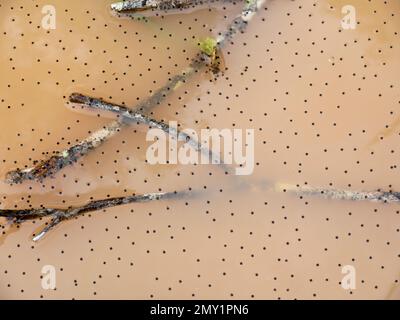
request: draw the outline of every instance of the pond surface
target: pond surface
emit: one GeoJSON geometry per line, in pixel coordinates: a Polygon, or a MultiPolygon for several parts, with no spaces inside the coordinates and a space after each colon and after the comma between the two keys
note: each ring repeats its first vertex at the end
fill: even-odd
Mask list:
{"type": "MultiPolygon", "coordinates": [[[[0,298],[143,298],[265,299],[372,298],[399,298],[400,253],[398,248],[400,221],[400,205],[363,202],[336,201],[278,192],[272,187],[279,183],[354,190],[400,190],[398,164],[400,124],[400,38],[400,3],[395,1],[267,1],[244,33],[239,35],[223,49],[225,72],[216,79],[208,72],[197,74],[171,94],[150,116],[159,120],[175,120],[184,128],[255,129],[255,169],[250,176],[227,176],[220,167],[212,165],[151,165],[146,162],[146,126],[127,126],[96,150],[42,183],[29,182],[14,186],[0,181],[1,208],[62,207],[81,205],[91,200],[137,193],[193,189],[202,191],[197,197],[123,206],[92,213],[61,224],[37,244],[30,239],[48,220],[27,222],[16,229],[1,219],[0,258],[0,298]],[[54,265],[57,272],[57,290],[42,290],[40,275],[44,265],[54,265]],[[356,8],[358,25],[355,30],[342,30],[342,7],[349,4],[356,8]],[[355,266],[357,289],[345,291],[341,286],[342,266],[355,266]]],[[[133,107],[187,67],[198,51],[198,42],[209,36],[217,36],[241,10],[241,3],[216,5],[189,12],[144,19],[118,19],[108,9],[111,2],[102,0],[52,1],[56,11],[56,29],[47,31],[41,26],[43,1],[3,1],[0,5],[0,141],[1,179],[9,170],[33,166],[33,162],[76,143],[113,120],[103,114],[79,110],[66,102],[71,92],[79,92],[133,107]]]]}

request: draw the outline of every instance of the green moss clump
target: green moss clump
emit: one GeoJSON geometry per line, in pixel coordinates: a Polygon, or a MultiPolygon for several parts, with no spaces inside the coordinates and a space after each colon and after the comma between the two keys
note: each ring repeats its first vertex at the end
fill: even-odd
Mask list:
{"type": "Polygon", "coordinates": [[[213,56],[215,54],[217,47],[217,40],[213,39],[215,38],[207,37],[199,43],[200,50],[204,53],[209,56],[213,56]]]}

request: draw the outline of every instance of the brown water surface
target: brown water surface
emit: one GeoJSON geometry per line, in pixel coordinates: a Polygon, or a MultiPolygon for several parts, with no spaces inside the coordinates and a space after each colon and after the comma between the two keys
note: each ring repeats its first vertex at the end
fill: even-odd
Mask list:
{"type": "MultiPolygon", "coordinates": [[[[46,220],[25,223],[18,228],[9,226],[3,219],[0,242],[0,298],[155,298],[253,298],[257,299],[328,298],[399,298],[398,287],[400,264],[398,243],[400,235],[399,206],[373,203],[354,203],[282,194],[258,185],[258,181],[266,181],[360,190],[400,190],[398,165],[400,122],[400,39],[400,3],[396,1],[310,1],[267,1],[246,31],[224,49],[226,72],[213,82],[209,74],[198,74],[168,97],[162,105],[153,110],[153,118],[177,121],[185,128],[255,128],[255,174],[245,177],[227,176],[216,166],[150,165],[146,163],[146,127],[129,126],[76,164],[42,183],[30,182],[15,186],[0,182],[1,208],[80,205],[90,200],[133,193],[191,189],[204,190],[199,197],[123,206],[93,213],[61,224],[39,243],[32,242],[31,237],[46,220]],[[356,8],[358,23],[356,30],[342,30],[340,23],[342,6],[350,4],[356,8]],[[57,290],[42,290],[41,270],[44,265],[55,265],[57,272],[57,290]],[[340,285],[344,265],[353,265],[357,270],[356,290],[344,290],[340,285]],[[243,181],[255,187],[243,187],[243,181]]],[[[12,169],[31,166],[34,161],[79,141],[112,120],[87,112],[81,113],[67,105],[67,95],[77,91],[133,106],[186,67],[196,53],[199,39],[218,34],[240,12],[241,3],[148,19],[118,19],[108,11],[109,0],[55,1],[57,29],[46,31],[41,26],[41,9],[48,1],[19,1],[3,0],[0,5],[0,175],[12,169]]]]}

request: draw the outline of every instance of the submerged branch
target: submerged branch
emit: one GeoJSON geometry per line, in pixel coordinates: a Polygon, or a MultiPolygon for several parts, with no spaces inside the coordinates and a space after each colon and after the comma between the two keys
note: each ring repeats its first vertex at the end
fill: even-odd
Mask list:
{"type": "Polygon", "coordinates": [[[317,196],[326,199],[338,200],[361,201],[366,201],[388,203],[400,203],[400,192],[378,191],[359,191],[345,190],[326,188],[320,188],[308,186],[300,186],[288,184],[276,184],[276,190],[283,192],[290,192],[302,196],[306,195],[313,196],[317,196]]]}
{"type": "Polygon", "coordinates": [[[133,195],[129,196],[104,199],[92,201],[85,205],[77,207],[72,207],[64,209],[54,208],[22,209],[24,210],[0,210],[0,217],[5,217],[9,219],[15,219],[18,224],[27,220],[35,219],[45,217],[51,217],[54,219],[32,240],[36,241],[40,240],[44,235],[58,224],[64,220],[70,219],[86,213],[117,206],[133,203],[154,201],[155,200],[167,199],[181,197],[189,194],[189,192],[166,192],[162,193],[150,193],[139,195],[133,195]]]}
{"type": "Polygon", "coordinates": [[[243,8],[241,13],[235,18],[231,22],[226,29],[217,39],[217,44],[219,49],[221,49],[228,43],[239,33],[243,33],[247,27],[249,22],[254,18],[258,10],[262,7],[266,0],[245,0],[245,4],[243,8]]]}
{"type": "Polygon", "coordinates": [[[183,8],[193,5],[194,2],[199,2],[201,1],[183,0],[130,0],[126,1],[122,1],[111,4],[111,9],[118,12],[129,11],[142,11],[154,9],[159,10],[167,10],[183,8]]]}
{"type": "Polygon", "coordinates": [[[119,131],[120,127],[119,122],[115,121],[95,132],[85,139],[77,144],[70,147],[54,155],[47,159],[40,161],[32,167],[27,169],[18,169],[10,171],[6,174],[6,181],[9,183],[20,183],[26,180],[34,180],[41,181],[46,178],[52,176],[65,167],[73,164],[81,157],[85,155],[103,143],[104,141],[113,136],[119,131]]]}
{"type": "Polygon", "coordinates": [[[183,141],[189,145],[195,150],[200,152],[207,156],[209,160],[211,159],[214,164],[221,164],[226,169],[228,174],[229,169],[225,165],[218,154],[214,153],[212,150],[205,146],[185,132],[181,131],[174,127],[169,126],[168,124],[154,119],[139,112],[127,108],[127,107],[108,102],[101,99],[91,97],[77,93],[73,93],[69,98],[71,102],[81,104],[95,110],[112,112],[118,116],[121,123],[134,124],[143,124],[148,126],[151,128],[155,128],[159,129],[178,140],[183,141]]]}
{"type": "Polygon", "coordinates": [[[165,11],[181,9],[192,8],[206,4],[212,4],[218,2],[225,2],[229,0],[128,0],[126,1],[122,1],[111,4],[111,9],[117,12],[127,12],[125,11],[134,12],[140,12],[148,10],[161,11],[165,11]]]}

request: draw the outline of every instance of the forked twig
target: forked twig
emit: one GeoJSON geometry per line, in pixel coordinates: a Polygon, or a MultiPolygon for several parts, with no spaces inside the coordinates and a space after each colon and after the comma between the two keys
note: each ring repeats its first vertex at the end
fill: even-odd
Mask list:
{"type": "Polygon", "coordinates": [[[141,195],[133,195],[129,196],[104,199],[92,201],[82,206],[66,208],[67,209],[51,208],[23,209],[24,210],[0,210],[0,217],[5,217],[10,219],[14,219],[17,224],[28,220],[46,217],[52,217],[53,219],[40,233],[33,238],[34,241],[38,241],[46,234],[57,225],[63,221],[69,219],[82,215],[86,213],[117,206],[133,203],[175,198],[189,195],[189,192],[165,192],[163,193],[149,193],[141,195]]]}

